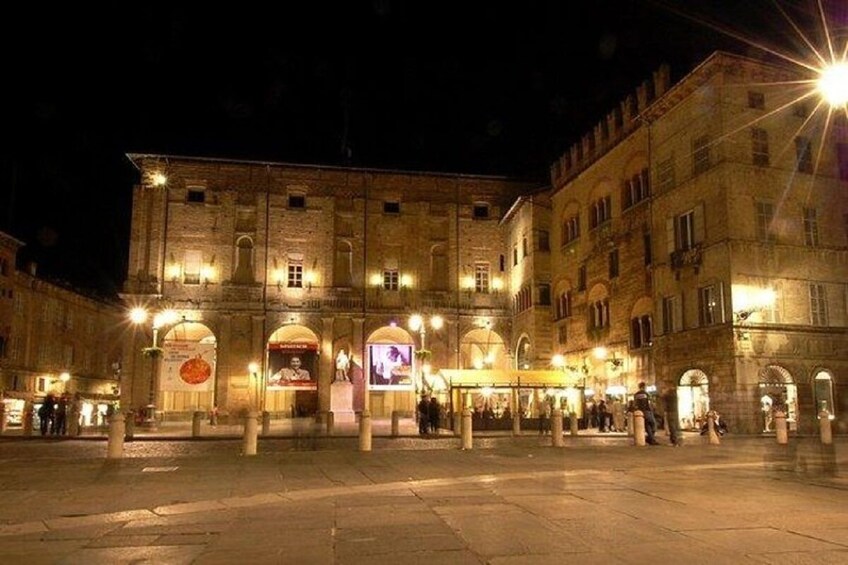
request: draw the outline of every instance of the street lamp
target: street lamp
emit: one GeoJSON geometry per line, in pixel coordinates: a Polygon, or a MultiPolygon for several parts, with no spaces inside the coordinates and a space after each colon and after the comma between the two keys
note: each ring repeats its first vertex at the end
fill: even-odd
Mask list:
{"type": "Polygon", "coordinates": [[[431,368],[429,362],[432,355],[430,351],[426,349],[426,327],[428,323],[433,330],[438,330],[442,328],[444,324],[444,319],[438,315],[433,315],[425,320],[425,317],[419,314],[415,314],[409,317],[408,326],[412,331],[419,333],[421,347],[415,353],[416,358],[420,364],[420,376],[416,383],[416,395],[426,387],[425,374],[429,373],[431,368]]]}
{"type": "MultiPolygon", "coordinates": [[[[144,356],[152,358],[152,371],[151,375],[148,402],[146,407],[145,424],[154,426],[160,375],[160,369],[159,358],[162,352],[158,342],[159,331],[162,327],[176,323],[179,317],[176,311],[170,309],[154,312],[152,319],[152,345],[142,350],[144,356]]],[[[150,313],[146,308],[136,307],[130,310],[129,316],[132,323],[138,327],[144,325],[150,317],[150,313]]]]}
{"type": "MultiPolygon", "coordinates": [[[[262,379],[260,373],[260,365],[256,362],[250,362],[248,366],[249,375],[253,382],[253,386],[255,390],[256,410],[258,410],[261,404],[260,399],[262,379]]],[[[250,405],[250,398],[249,403],[250,405]]]]}

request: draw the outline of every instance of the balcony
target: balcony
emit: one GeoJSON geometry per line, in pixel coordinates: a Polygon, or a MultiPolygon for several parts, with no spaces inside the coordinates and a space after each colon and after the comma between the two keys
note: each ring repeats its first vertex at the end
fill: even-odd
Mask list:
{"type": "Polygon", "coordinates": [[[677,250],[670,254],[670,260],[672,268],[678,270],[688,266],[692,266],[699,267],[702,262],[702,252],[700,244],[686,250],[677,250]]]}

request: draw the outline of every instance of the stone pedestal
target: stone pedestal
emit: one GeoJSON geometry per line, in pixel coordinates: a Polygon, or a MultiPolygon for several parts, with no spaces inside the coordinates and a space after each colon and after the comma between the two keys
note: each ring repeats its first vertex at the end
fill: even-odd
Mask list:
{"type": "Polygon", "coordinates": [[[351,382],[341,381],[335,382],[331,385],[330,396],[330,410],[334,416],[334,423],[355,423],[355,414],[353,410],[353,386],[351,382]]]}

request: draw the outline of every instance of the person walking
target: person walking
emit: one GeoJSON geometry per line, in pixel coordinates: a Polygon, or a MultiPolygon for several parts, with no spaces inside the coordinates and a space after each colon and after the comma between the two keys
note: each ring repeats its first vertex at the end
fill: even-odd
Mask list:
{"type": "Polygon", "coordinates": [[[429,431],[433,434],[438,434],[440,411],[440,405],[436,396],[432,396],[428,408],[429,431]]]}
{"type": "Polygon", "coordinates": [[[55,424],[53,430],[54,435],[66,435],[66,427],[68,404],[68,400],[66,396],[61,397],[56,410],[55,419],[55,424]]]}
{"type": "Polygon", "coordinates": [[[646,386],[645,382],[640,382],[638,386],[638,390],[634,395],[634,400],[635,408],[643,413],[645,426],[646,442],[651,445],[658,445],[655,435],[656,429],[656,422],[653,409],[651,405],[650,397],[646,391],[646,386]]]}
{"type": "Polygon", "coordinates": [[[45,436],[51,431],[52,424],[54,420],[55,400],[52,394],[48,394],[45,398],[38,412],[41,436],[45,436]]]}
{"type": "Polygon", "coordinates": [[[428,430],[429,422],[429,402],[426,394],[422,394],[421,398],[418,404],[417,408],[419,431],[419,435],[426,435],[428,430]]]}
{"type": "Polygon", "coordinates": [[[670,441],[673,446],[681,446],[682,440],[679,424],[678,400],[676,388],[672,387],[665,391],[663,398],[663,405],[665,417],[666,428],[668,432],[670,441]]]}

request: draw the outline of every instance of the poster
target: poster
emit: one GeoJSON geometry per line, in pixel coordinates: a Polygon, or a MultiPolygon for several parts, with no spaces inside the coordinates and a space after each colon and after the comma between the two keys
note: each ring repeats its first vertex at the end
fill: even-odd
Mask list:
{"type": "Polygon", "coordinates": [[[393,388],[398,387],[410,389],[413,385],[412,363],[413,349],[412,345],[396,344],[373,344],[369,346],[370,369],[369,373],[371,388],[393,388]]]}
{"type": "Polygon", "coordinates": [[[317,389],[318,345],[309,343],[270,343],[268,347],[268,361],[267,386],[268,390],[277,390],[289,388],[304,389],[317,389]]]}
{"type": "Polygon", "coordinates": [[[163,345],[160,385],[160,391],[206,392],[214,389],[215,376],[216,343],[204,343],[189,341],[168,341],[163,345]]]}

